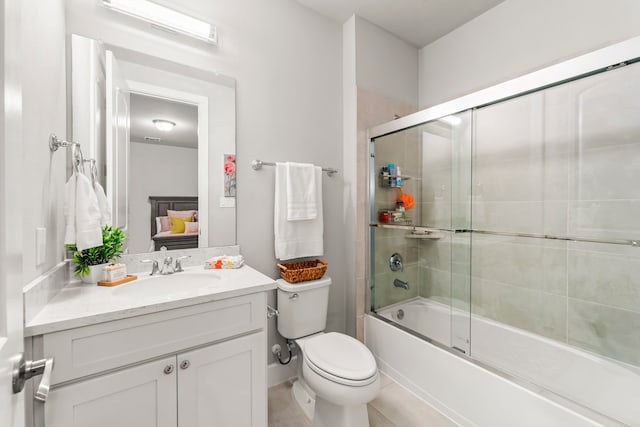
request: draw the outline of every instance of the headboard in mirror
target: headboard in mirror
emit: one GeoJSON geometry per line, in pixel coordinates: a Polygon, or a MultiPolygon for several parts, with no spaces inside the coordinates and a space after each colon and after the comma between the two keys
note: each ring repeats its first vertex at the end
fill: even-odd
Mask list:
{"type": "MultiPolygon", "coordinates": [[[[177,203],[177,197],[188,197],[198,205],[199,225],[196,247],[236,245],[235,170],[235,79],[212,72],[193,68],[118,46],[110,45],[72,33],[71,38],[71,92],[73,140],[79,142],[86,157],[95,159],[99,172],[98,179],[105,189],[111,206],[113,223],[127,234],[126,253],[148,252],[149,247],[160,248],[148,233],[155,227],[150,198],[167,197],[177,203]]],[[[189,235],[190,245],[195,238],[189,235]]]]}
{"type": "Polygon", "coordinates": [[[169,213],[176,213],[175,215],[183,217],[189,217],[190,222],[198,224],[198,198],[186,196],[150,196],[149,201],[151,210],[150,225],[151,223],[150,236],[154,245],[154,250],[160,250],[163,246],[170,250],[175,249],[198,248],[198,232],[195,233],[187,228],[178,232],[172,228],[172,222],[169,213]]]}

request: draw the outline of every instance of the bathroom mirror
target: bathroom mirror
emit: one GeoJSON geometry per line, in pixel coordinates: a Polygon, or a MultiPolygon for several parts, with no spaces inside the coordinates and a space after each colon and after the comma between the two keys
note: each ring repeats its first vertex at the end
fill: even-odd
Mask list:
{"type": "Polygon", "coordinates": [[[162,246],[173,249],[236,245],[235,167],[235,79],[196,69],[73,34],[71,38],[70,91],[73,140],[80,143],[85,159],[85,174],[90,175],[93,167],[96,179],[104,189],[110,204],[111,223],[127,233],[127,253],[139,253],[159,250],[162,246]],[[186,221],[175,221],[176,216],[186,221]]]}

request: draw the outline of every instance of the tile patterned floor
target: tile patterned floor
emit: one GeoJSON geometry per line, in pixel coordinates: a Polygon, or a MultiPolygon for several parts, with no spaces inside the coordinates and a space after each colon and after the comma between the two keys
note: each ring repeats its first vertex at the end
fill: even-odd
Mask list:
{"type": "MultiPolygon", "coordinates": [[[[380,391],[377,397],[368,404],[370,427],[453,427],[457,425],[426,403],[382,373],[380,391]]],[[[293,398],[291,391],[291,383],[288,382],[269,388],[268,403],[269,427],[312,427],[293,398]]]]}

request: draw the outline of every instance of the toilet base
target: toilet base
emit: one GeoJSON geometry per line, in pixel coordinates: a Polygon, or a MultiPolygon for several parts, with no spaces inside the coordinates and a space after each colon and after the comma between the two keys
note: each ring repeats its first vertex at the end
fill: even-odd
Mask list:
{"type": "Polygon", "coordinates": [[[315,406],[315,394],[309,390],[305,383],[299,379],[300,377],[294,381],[292,388],[292,394],[294,399],[298,405],[302,410],[307,419],[310,421],[313,419],[315,406]]]}
{"type": "Polygon", "coordinates": [[[314,414],[312,422],[313,427],[369,427],[368,413],[366,404],[362,404],[346,406],[337,405],[325,400],[318,396],[316,399],[314,414]]]}
{"type": "Polygon", "coordinates": [[[295,401],[302,410],[306,418],[311,422],[313,427],[369,427],[368,413],[366,404],[347,406],[336,405],[316,396],[308,387],[303,380],[296,379],[293,384],[291,392],[295,401]]]}

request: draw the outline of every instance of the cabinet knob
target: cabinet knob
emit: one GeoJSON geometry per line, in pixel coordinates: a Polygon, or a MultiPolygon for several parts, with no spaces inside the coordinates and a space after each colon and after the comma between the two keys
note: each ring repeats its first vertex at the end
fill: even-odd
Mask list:
{"type": "Polygon", "coordinates": [[[170,374],[174,371],[175,367],[173,364],[166,365],[163,372],[168,375],[169,374],[170,374]]]}
{"type": "Polygon", "coordinates": [[[183,360],[180,364],[180,368],[182,369],[186,369],[190,366],[190,362],[187,360],[183,360]]]}

